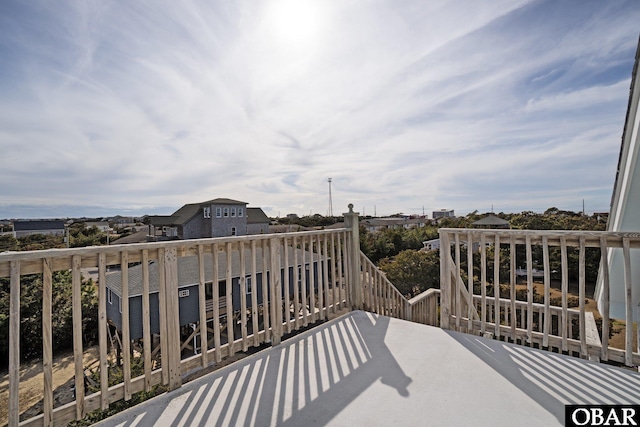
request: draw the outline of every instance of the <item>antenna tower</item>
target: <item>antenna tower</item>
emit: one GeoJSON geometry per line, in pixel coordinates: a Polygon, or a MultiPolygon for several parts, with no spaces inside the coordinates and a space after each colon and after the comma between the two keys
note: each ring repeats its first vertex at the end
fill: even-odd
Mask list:
{"type": "Polygon", "coordinates": [[[331,188],[332,178],[328,178],[329,190],[329,213],[332,218],[333,216],[332,199],[331,188]]]}

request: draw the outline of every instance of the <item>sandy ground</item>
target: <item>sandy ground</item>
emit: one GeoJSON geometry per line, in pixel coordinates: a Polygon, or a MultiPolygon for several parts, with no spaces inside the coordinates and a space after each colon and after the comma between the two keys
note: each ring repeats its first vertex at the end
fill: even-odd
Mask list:
{"type": "MultiPolygon", "coordinates": [[[[42,400],[43,396],[43,384],[42,361],[38,360],[21,366],[20,377],[20,413],[24,412],[42,400]]],[[[75,370],[72,352],[54,357],[53,370],[53,381],[55,406],[66,403],[65,400],[69,398],[73,399],[73,393],[67,383],[73,379],[75,370]]],[[[8,390],[9,384],[8,372],[2,372],[0,376],[0,425],[8,424],[8,400],[9,394],[8,390]]],[[[84,353],[84,365],[85,369],[97,367],[99,355],[98,346],[86,349],[84,353]]]]}

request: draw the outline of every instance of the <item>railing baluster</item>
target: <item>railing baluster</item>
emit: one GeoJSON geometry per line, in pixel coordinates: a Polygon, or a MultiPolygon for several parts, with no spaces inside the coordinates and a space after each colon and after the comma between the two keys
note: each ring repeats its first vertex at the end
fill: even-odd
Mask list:
{"type": "Polygon", "coordinates": [[[460,243],[459,234],[455,232],[454,243],[455,265],[454,292],[455,306],[456,326],[456,330],[460,332],[460,326],[462,314],[462,310],[461,295],[462,290],[460,288],[462,284],[460,282],[461,275],[460,254],[460,243]]]}
{"type": "Polygon", "coordinates": [[[234,317],[233,288],[232,260],[233,256],[233,247],[231,242],[226,243],[226,259],[227,263],[226,268],[226,295],[225,299],[226,305],[226,315],[227,325],[226,329],[227,333],[228,351],[229,356],[233,356],[235,353],[234,337],[235,333],[234,328],[235,324],[234,317]]]}
{"type": "MultiPolygon", "coordinates": [[[[149,263],[148,260],[148,250],[142,250],[142,310],[143,332],[144,373],[145,377],[145,391],[150,391],[152,386],[151,381],[151,351],[150,304],[149,263]]],[[[202,302],[200,308],[202,313],[204,309],[202,302]]],[[[201,288],[201,295],[203,291],[203,287],[201,288]]],[[[203,297],[200,301],[204,301],[203,297]]]]}
{"type": "Polygon", "coordinates": [[[527,341],[531,346],[532,342],[532,335],[533,313],[533,280],[532,267],[533,263],[531,241],[531,236],[527,234],[526,239],[526,252],[527,274],[527,341]]]}
{"type": "Polygon", "coordinates": [[[449,259],[450,255],[449,236],[447,232],[440,230],[440,277],[441,289],[443,289],[441,297],[441,326],[445,329],[450,329],[451,308],[452,289],[449,259]]]}
{"type": "Polygon", "coordinates": [[[9,402],[8,409],[9,427],[17,427],[19,422],[19,384],[20,362],[20,281],[21,277],[20,266],[20,261],[10,261],[10,299],[9,322],[9,402]]]}
{"type": "Polygon", "coordinates": [[[269,261],[270,257],[266,256],[269,250],[267,246],[268,244],[268,239],[262,239],[262,270],[261,281],[263,301],[263,306],[262,310],[263,314],[263,321],[265,332],[265,342],[271,342],[271,330],[270,326],[272,323],[270,319],[270,292],[269,290],[271,285],[267,277],[268,273],[270,279],[272,275],[269,271],[269,261]]]}
{"type": "Polygon", "coordinates": [[[561,325],[558,327],[561,328],[562,346],[562,352],[568,352],[567,336],[568,312],[567,314],[568,304],[568,267],[567,248],[566,237],[562,236],[560,239],[561,245],[561,258],[562,280],[561,286],[562,296],[562,304],[561,325]]]}
{"type": "MultiPolygon", "coordinates": [[[[205,285],[206,281],[204,270],[204,245],[198,245],[198,307],[200,308],[199,312],[200,325],[197,326],[200,328],[200,360],[203,368],[208,365],[207,359],[208,353],[207,322],[207,301],[205,285]]],[[[145,267],[143,267],[143,272],[149,270],[145,267]]],[[[145,363],[145,372],[146,370],[146,361],[145,363]]],[[[145,330],[145,338],[147,333],[145,330]]]]}
{"type": "Polygon", "coordinates": [[[544,307],[543,342],[542,346],[546,349],[549,345],[549,336],[551,325],[550,300],[550,269],[548,245],[548,238],[546,235],[542,237],[543,249],[543,258],[544,280],[544,307]]]}
{"type": "Polygon", "coordinates": [[[301,275],[301,296],[302,318],[302,322],[304,327],[308,326],[308,303],[307,286],[308,284],[306,270],[306,256],[307,252],[306,247],[306,238],[304,235],[301,239],[301,254],[302,258],[300,267],[301,275]]]}
{"type": "Polygon", "coordinates": [[[338,277],[338,306],[341,311],[344,307],[343,300],[344,271],[343,267],[343,261],[342,252],[344,248],[344,239],[341,239],[342,235],[338,235],[336,248],[337,250],[337,255],[338,277]]]}
{"type": "Polygon", "coordinates": [[[500,310],[500,237],[497,233],[494,238],[495,239],[494,248],[494,323],[494,333],[495,337],[500,337],[501,333],[500,328],[501,321],[500,310]]]}
{"type": "Polygon", "coordinates": [[[485,234],[481,233],[480,246],[481,270],[481,334],[484,335],[486,331],[487,313],[488,309],[486,295],[487,278],[486,245],[485,234]]]}
{"type": "Polygon", "coordinates": [[[513,236],[511,236],[510,241],[510,315],[511,337],[512,342],[515,342],[516,338],[516,328],[517,324],[516,311],[516,276],[515,272],[516,266],[516,246],[515,241],[513,236]]]}
{"type": "MultiPolygon", "coordinates": [[[[287,333],[291,333],[292,329],[290,292],[291,286],[289,272],[290,267],[289,256],[289,249],[288,238],[284,237],[284,242],[283,254],[284,262],[284,311],[286,318],[285,320],[287,333]]],[[[295,254],[296,249],[294,245],[293,250],[295,254]]]]}
{"type": "Polygon", "coordinates": [[[316,319],[315,304],[316,304],[315,297],[315,285],[314,252],[314,236],[310,234],[309,239],[309,254],[310,258],[309,263],[309,306],[311,313],[311,323],[315,323],[316,319]]]}
{"type": "Polygon", "coordinates": [[[121,285],[122,293],[121,305],[122,311],[121,315],[122,321],[122,347],[123,370],[124,392],[124,400],[130,400],[132,395],[131,388],[131,354],[130,347],[131,343],[130,338],[130,323],[129,298],[128,251],[121,251],[121,285]]]}
{"type": "Polygon", "coordinates": [[[44,426],[49,426],[53,425],[53,385],[52,366],[53,362],[52,345],[52,268],[53,261],[50,257],[43,259],[43,276],[42,319],[43,355],[43,375],[44,379],[43,400],[43,414],[44,412],[43,422],[44,426]]]}
{"type": "Polygon", "coordinates": [[[85,395],[83,357],[82,328],[82,312],[81,273],[80,269],[81,265],[81,255],[74,255],[72,258],[72,308],[73,330],[73,337],[75,384],[76,419],[82,419],[84,416],[84,399],[85,395]]]}
{"type": "Polygon", "coordinates": [[[331,281],[332,308],[331,312],[334,316],[337,311],[337,299],[336,295],[337,289],[337,270],[336,261],[337,259],[335,249],[335,235],[333,232],[331,235],[331,247],[330,251],[331,263],[330,263],[331,281]]]}
{"type": "MultiPolygon", "coordinates": [[[[165,293],[167,320],[167,352],[169,384],[169,390],[174,390],[182,386],[181,373],[181,347],[179,317],[178,290],[178,259],[177,250],[174,246],[165,251],[165,266],[164,274],[166,278],[166,293],[165,293]]],[[[164,352],[163,354],[163,369],[164,367],[164,352]]]]}
{"type": "Polygon", "coordinates": [[[600,236],[601,265],[601,271],[603,279],[602,284],[602,292],[604,303],[602,306],[602,333],[601,340],[602,344],[601,351],[601,359],[607,362],[608,358],[609,321],[610,289],[608,253],[606,236],[600,236]]]}
{"type": "Polygon", "coordinates": [[[272,299],[271,309],[272,319],[272,344],[276,345],[280,344],[282,335],[282,315],[281,292],[282,291],[280,273],[281,269],[280,250],[280,244],[279,239],[273,237],[270,241],[270,256],[271,260],[270,269],[272,273],[271,293],[272,299]]]}
{"type": "Polygon", "coordinates": [[[169,326],[168,322],[167,301],[168,297],[167,292],[166,268],[167,261],[166,263],[167,251],[163,248],[158,249],[159,290],[159,316],[160,334],[162,377],[162,385],[169,385],[169,367],[170,365],[168,331],[169,326]]]}
{"type": "Polygon", "coordinates": [[[98,256],[98,323],[100,360],[99,364],[100,368],[100,387],[101,393],[100,397],[101,401],[100,407],[103,411],[109,407],[108,386],[108,370],[107,339],[108,326],[107,319],[107,315],[106,274],[106,254],[102,251],[98,256]]]}
{"type": "Polygon", "coordinates": [[[467,328],[468,333],[473,333],[473,320],[474,306],[473,301],[474,283],[473,260],[473,240],[472,233],[468,231],[467,238],[467,264],[468,286],[468,290],[470,299],[470,303],[468,304],[467,317],[468,317],[467,328]]]}
{"type": "Polygon", "coordinates": [[[633,366],[633,349],[632,345],[633,339],[633,309],[632,305],[633,301],[632,296],[632,276],[630,252],[630,243],[628,237],[623,237],[622,241],[623,245],[624,267],[625,297],[625,365],[629,366],[633,366]]]}
{"type": "Polygon", "coordinates": [[[240,268],[239,286],[240,296],[240,313],[242,345],[242,351],[246,352],[248,349],[247,322],[248,322],[247,315],[246,281],[246,259],[244,241],[240,241],[238,245],[240,268]]]}
{"type": "MultiPolygon", "coordinates": [[[[256,240],[252,240],[251,243],[251,315],[252,321],[253,341],[253,345],[257,347],[260,345],[259,332],[257,289],[257,280],[256,265],[257,261],[256,254],[256,240]]],[[[288,321],[288,332],[290,332],[290,324],[288,321]]],[[[288,292],[288,286],[287,288],[287,294],[288,292]]]]}
{"type": "Polygon", "coordinates": [[[328,271],[329,273],[329,257],[327,241],[327,236],[325,233],[323,236],[323,277],[324,295],[325,293],[324,301],[324,305],[322,318],[326,320],[329,316],[329,279],[328,271]]]}
{"type": "MultiPolygon", "coordinates": [[[[295,329],[297,330],[301,327],[300,318],[301,309],[300,304],[300,298],[301,288],[300,290],[301,276],[300,259],[299,257],[300,251],[298,248],[298,241],[296,235],[293,238],[294,261],[293,270],[293,278],[294,282],[293,286],[294,296],[293,294],[294,301],[293,303],[294,307],[294,311],[295,329]]],[[[286,274],[288,275],[288,269],[286,274]]]]}
{"type": "Polygon", "coordinates": [[[579,317],[579,332],[581,347],[581,355],[584,357],[588,357],[588,352],[586,338],[585,302],[585,280],[586,276],[585,255],[585,237],[581,236],[579,240],[579,308],[580,312],[579,317]]]}
{"type": "Polygon", "coordinates": [[[219,363],[222,359],[221,348],[220,325],[220,297],[219,282],[220,278],[219,261],[219,247],[217,243],[212,244],[212,295],[213,327],[215,355],[215,361],[219,363]]]}

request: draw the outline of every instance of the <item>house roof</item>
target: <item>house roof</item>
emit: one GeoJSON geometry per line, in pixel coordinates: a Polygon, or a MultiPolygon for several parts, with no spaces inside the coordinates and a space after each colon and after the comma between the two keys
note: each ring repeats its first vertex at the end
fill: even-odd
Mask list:
{"type": "Polygon", "coordinates": [[[264,223],[269,224],[270,220],[261,208],[247,208],[247,224],[257,224],[264,223]]]}
{"type": "MultiPolygon", "coordinates": [[[[195,255],[178,258],[178,286],[183,287],[199,283],[199,274],[198,259],[195,255]]],[[[142,264],[128,268],[129,282],[129,297],[142,295],[142,264]]],[[[158,292],[159,274],[159,264],[157,260],[149,262],[149,289],[150,293],[158,292]]],[[[108,274],[106,286],[119,296],[122,296],[121,277],[121,271],[115,271],[108,274]]],[[[218,266],[218,280],[226,280],[227,256],[226,252],[220,252],[218,266]]],[[[209,255],[204,257],[205,280],[208,284],[213,281],[213,257],[209,255]]],[[[240,277],[240,253],[235,249],[232,253],[232,277],[240,277]]],[[[251,248],[245,248],[245,273],[250,276],[252,269],[251,248]]],[[[256,247],[256,273],[261,273],[263,256],[261,247],[256,247]]],[[[295,265],[294,251],[288,251],[289,266],[295,265]]],[[[310,258],[310,252],[305,250],[305,260],[308,265],[310,258]]],[[[302,250],[297,248],[299,264],[302,259],[302,250]]],[[[268,247],[265,253],[268,260],[269,254],[268,247]]]]}
{"type": "Polygon", "coordinates": [[[118,239],[111,242],[112,245],[121,244],[142,243],[148,241],[147,236],[148,238],[149,231],[145,229],[118,239]]]}
{"type": "Polygon", "coordinates": [[[200,203],[200,205],[223,204],[222,205],[238,204],[245,205],[248,203],[244,202],[226,198],[217,198],[211,200],[200,203]]]}
{"type": "Polygon", "coordinates": [[[16,220],[13,224],[14,231],[40,231],[56,229],[63,230],[65,225],[63,220],[16,220]]]}
{"type": "Polygon", "coordinates": [[[184,224],[198,214],[201,208],[201,204],[187,204],[182,207],[175,212],[171,217],[174,218],[174,224],[178,224],[180,225],[184,224]]]}
{"type": "Polygon", "coordinates": [[[509,221],[503,219],[496,216],[492,214],[489,214],[489,215],[479,220],[472,223],[472,225],[477,226],[507,226],[509,225],[509,221]]]}
{"type": "Polygon", "coordinates": [[[199,203],[186,204],[169,216],[149,216],[149,220],[152,225],[158,226],[183,225],[197,215],[198,215],[202,208],[211,205],[245,205],[248,203],[240,201],[224,198],[217,198],[211,200],[199,203]]]}

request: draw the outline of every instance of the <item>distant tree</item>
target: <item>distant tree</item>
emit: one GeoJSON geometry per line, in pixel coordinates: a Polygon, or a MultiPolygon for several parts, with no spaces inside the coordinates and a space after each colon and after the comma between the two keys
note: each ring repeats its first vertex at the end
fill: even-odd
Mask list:
{"type": "MultiPolygon", "coordinates": [[[[22,275],[21,282],[20,305],[20,352],[22,360],[28,360],[42,356],[42,275],[22,275]]],[[[70,271],[59,271],[52,274],[52,347],[54,352],[69,350],[73,345],[72,306],[72,287],[70,271]]],[[[92,280],[81,282],[81,297],[83,336],[85,344],[96,341],[98,332],[96,287],[92,280]]],[[[8,279],[4,278],[0,280],[0,366],[6,367],[8,362],[9,304],[9,290],[10,284],[8,279]]]]}
{"type": "Polygon", "coordinates": [[[396,256],[392,258],[385,258],[380,261],[380,269],[386,273],[387,277],[398,289],[402,293],[406,296],[411,297],[431,288],[439,288],[439,268],[439,251],[433,251],[425,252],[414,250],[404,250],[396,256]]]}

